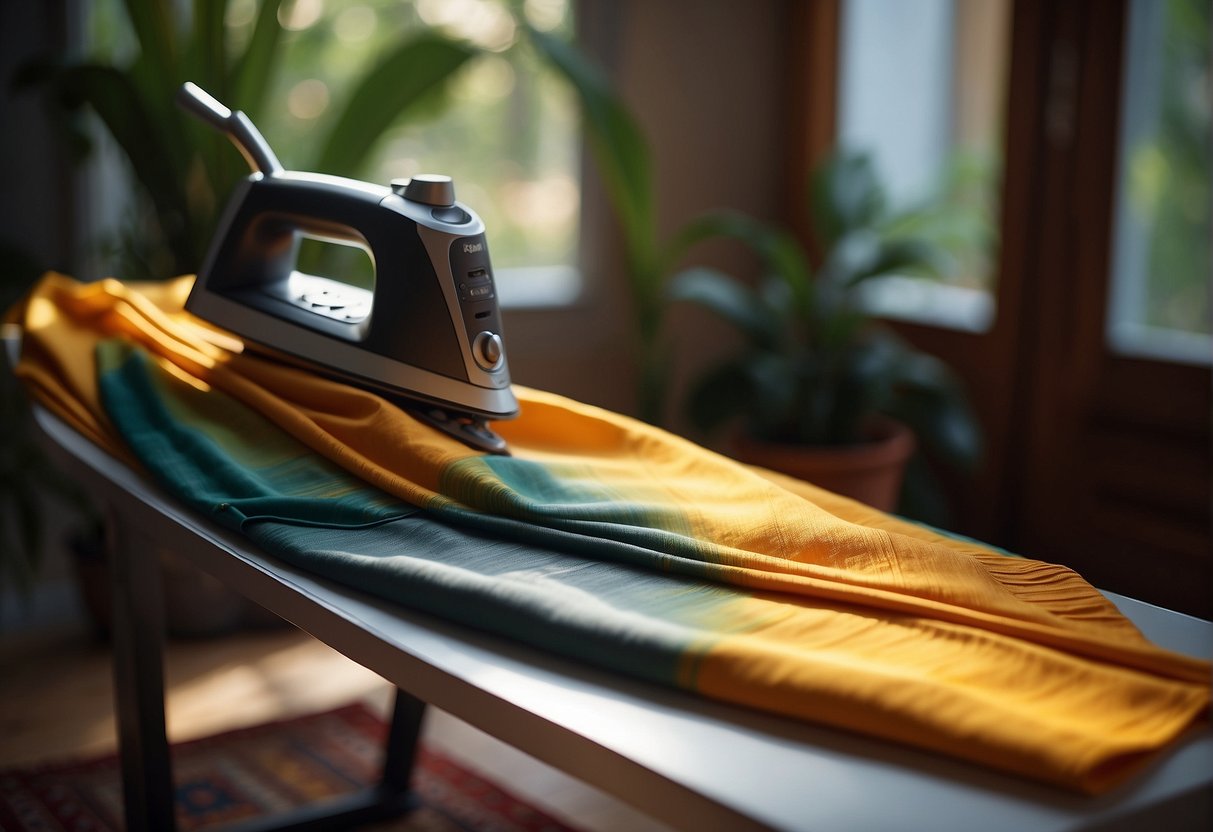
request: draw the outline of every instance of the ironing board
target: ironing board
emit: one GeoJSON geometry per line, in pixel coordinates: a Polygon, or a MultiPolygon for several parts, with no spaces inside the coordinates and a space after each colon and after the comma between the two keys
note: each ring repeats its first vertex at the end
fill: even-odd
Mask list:
{"type": "MultiPolygon", "coordinates": [[[[623,678],[393,605],[293,568],[250,547],[246,541],[184,508],[36,404],[32,413],[46,449],[62,467],[107,501],[115,530],[115,676],[127,829],[172,830],[171,774],[165,729],[162,666],[163,620],[155,548],[169,547],[225,584],[396,685],[399,692],[382,784],[337,806],[272,820],[258,828],[346,828],[353,822],[401,810],[420,718],[428,703],[680,829],[1016,830],[1213,829],[1213,728],[1205,725],[1125,787],[1097,798],[1085,798],[924,752],[701,699],[681,692],[623,678]]],[[[1213,656],[1213,624],[1110,593],[1108,597],[1150,637],[1165,647],[1198,656],[1213,656]]]]}

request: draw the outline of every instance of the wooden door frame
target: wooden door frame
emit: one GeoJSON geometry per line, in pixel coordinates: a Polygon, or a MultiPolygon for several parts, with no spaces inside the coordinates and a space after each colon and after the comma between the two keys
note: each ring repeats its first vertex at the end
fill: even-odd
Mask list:
{"type": "Polygon", "coordinates": [[[1124,0],[1074,0],[1049,6],[1047,16],[1050,87],[1041,103],[1040,174],[1044,186],[1034,212],[1035,259],[1024,276],[1029,299],[1021,324],[1036,336],[1021,343],[1021,376],[1032,384],[1022,422],[1028,433],[1023,437],[1014,541],[1025,550],[1075,567],[1097,585],[1206,617],[1212,616],[1213,555],[1210,551],[1210,368],[1116,356],[1105,337],[1119,168],[1119,143],[1128,3],[1124,0]]]}

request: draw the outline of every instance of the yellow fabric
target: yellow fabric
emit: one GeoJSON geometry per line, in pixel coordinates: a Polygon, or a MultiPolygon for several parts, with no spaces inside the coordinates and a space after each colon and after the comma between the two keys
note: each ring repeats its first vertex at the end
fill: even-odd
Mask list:
{"type": "MultiPolygon", "coordinates": [[[[744,468],[653,427],[554,395],[516,387],[523,411],[518,420],[496,424],[519,463],[539,463],[569,491],[608,489],[652,513],[655,528],[705,542],[703,576],[749,591],[721,602],[722,635],[687,656],[684,683],[712,696],[954,753],[1033,776],[1099,791],[1122,777],[1149,754],[1208,712],[1210,663],[1158,649],[1086,582],[1065,567],[1004,556],[979,544],[953,539],[777,474],[744,468]],[[942,739],[939,724],[955,726],[942,739]],[[797,605],[769,601],[792,597],[797,605]]],[[[139,344],[192,384],[219,388],[256,410],[308,447],[373,485],[421,507],[556,523],[538,497],[520,498],[478,454],[365,392],[237,351],[239,343],[181,311],[193,279],[153,285],[124,285],[113,280],[87,285],[49,274],[17,313],[26,337],[18,372],[42,402],[110,452],[126,455],[98,400],[92,347],[102,338],[120,336],[139,344]]]]}
{"type": "Polygon", "coordinates": [[[182,308],[194,281],[192,275],[163,283],[124,283],[111,279],[85,284],[51,272],[10,317],[20,318],[25,335],[22,356],[15,371],[50,409],[86,436],[122,459],[127,453],[109,424],[97,394],[93,347],[101,337],[123,337],[143,346],[201,384],[214,386],[251,405],[308,446],[361,476],[391,484],[388,490],[417,505],[435,496],[439,469],[446,461],[476,455],[463,444],[430,430],[418,430],[416,420],[374,396],[296,369],[242,353],[241,343],[192,316],[182,308]]]}

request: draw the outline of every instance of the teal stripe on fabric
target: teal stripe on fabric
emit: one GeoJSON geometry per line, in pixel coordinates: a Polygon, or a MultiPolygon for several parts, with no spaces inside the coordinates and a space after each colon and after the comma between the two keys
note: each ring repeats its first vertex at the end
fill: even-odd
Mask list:
{"type": "Polygon", "coordinates": [[[506,456],[487,456],[465,460],[448,467],[444,475],[444,484],[453,486],[461,480],[461,468],[482,465],[499,479],[505,490],[500,496],[507,498],[507,504],[486,506],[469,494],[469,499],[457,498],[469,505],[476,505],[494,514],[519,514],[547,517],[556,514],[571,520],[615,523],[634,527],[653,528],[689,536],[690,527],[683,514],[674,506],[659,506],[653,501],[645,502],[596,480],[589,469],[566,464],[541,463],[506,456]]]}
{"type": "Polygon", "coordinates": [[[504,519],[485,535],[469,527],[474,513],[466,512],[464,528],[455,527],[390,499],[322,460],[261,417],[215,390],[199,394],[149,361],[141,351],[122,344],[108,344],[98,351],[103,401],[115,426],[167,490],[194,506],[217,512],[216,519],[236,528],[268,553],[319,575],[421,611],[627,675],[670,686],[694,685],[686,670],[697,665],[697,656],[725,633],[757,626],[755,620],[731,617],[727,609],[751,595],[741,590],[652,571],[653,559],[663,556],[604,540],[613,557],[604,561],[578,555],[584,536],[504,519]],[[290,490],[341,494],[337,499],[292,496],[290,490]],[[224,416],[225,425],[208,428],[206,414],[224,416]],[[262,467],[249,468],[247,459],[258,459],[262,467]]]}
{"type": "Polygon", "coordinates": [[[708,556],[716,551],[714,547],[669,532],[633,528],[610,523],[545,518],[545,525],[482,513],[451,504],[427,507],[426,512],[454,525],[491,535],[542,546],[555,546],[561,550],[597,559],[607,559],[663,572],[675,572],[695,578],[718,580],[720,566],[708,556]]]}
{"type": "MultiPolygon", "coordinates": [[[[135,452],[165,487],[227,526],[245,530],[250,520],[274,520],[298,526],[366,527],[417,511],[355,478],[305,448],[257,413],[216,390],[200,391],[158,368],[139,348],[115,340],[97,347],[102,399],[110,418],[135,452]]],[[[610,521],[561,517],[539,501],[517,500],[511,516],[497,516],[446,502],[427,506],[425,512],[437,521],[496,539],[549,548],[592,559],[718,582],[724,581],[714,560],[715,547],[671,530],[630,526],[620,522],[627,511],[610,521]],[[528,517],[542,517],[543,523],[532,522],[528,517]]],[[[502,493],[509,490],[491,466],[457,464],[464,473],[465,496],[471,501],[494,487],[502,493]],[[467,483],[473,481],[481,492],[469,491],[467,483]]],[[[574,494],[535,472],[533,464],[501,465],[513,482],[529,480],[530,494],[574,494]]],[[[599,516],[610,518],[616,513],[606,489],[584,488],[578,497],[599,516]]]]}
{"type": "Polygon", "coordinates": [[[346,528],[370,526],[414,513],[419,510],[365,484],[320,457],[305,450],[268,421],[240,403],[216,391],[200,392],[156,367],[141,350],[123,342],[109,341],[98,344],[97,357],[100,393],[105,410],[135,454],[165,487],[228,527],[239,528],[251,519],[272,518],[297,524],[346,528]],[[180,416],[189,412],[190,400],[206,399],[206,410],[223,412],[224,422],[195,419],[192,425],[180,416]]]}
{"type": "Polygon", "coordinates": [[[329,529],[312,529],[262,520],[247,525],[245,531],[255,543],[287,561],[344,584],[418,610],[603,668],[671,687],[688,682],[685,668],[696,664],[694,656],[721,635],[713,629],[729,617],[721,611],[741,596],[734,590],[608,562],[595,561],[535,546],[510,542],[443,525],[421,514],[351,534],[329,529]]]}
{"type": "Polygon", "coordinates": [[[590,473],[572,466],[553,466],[507,456],[463,459],[447,467],[442,476],[441,490],[457,502],[426,507],[448,521],[488,532],[541,542],[547,534],[570,533],[577,538],[562,534],[560,548],[598,557],[608,557],[630,563],[644,562],[650,568],[679,570],[701,578],[715,572],[721,554],[718,546],[694,536],[687,518],[675,507],[645,501],[593,480],[590,473]]]}

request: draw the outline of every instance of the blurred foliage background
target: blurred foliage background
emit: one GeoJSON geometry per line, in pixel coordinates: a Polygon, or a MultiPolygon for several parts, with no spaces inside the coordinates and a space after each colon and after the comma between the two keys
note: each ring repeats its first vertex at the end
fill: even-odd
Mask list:
{"type": "Polygon", "coordinates": [[[491,230],[497,268],[558,266],[575,262],[579,197],[577,119],[571,91],[546,70],[523,34],[526,26],[569,38],[573,21],[568,0],[363,0],[351,3],[328,0],[236,0],[194,3],[191,14],[173,15],[169,4],[137,0],[100,0],[89,7],[87,64],[114,67],[127,74],[146,106],[150,122],[138,148],[122,138],[123,123],[132,121],[132,108],[108,113],[96,90],[82,89],[78,79],[60,77],[62,102],[91,104],[122,148],[148,199],[126,206],[120,227],[97,235],[117,273],[129,277],[159,277],[195,271],[228,191],[247,169],[226,142],[172,109],[172,92],[183,80],[193,80],[234,109],[244,110],[256,123],[286,167],[384,182],[422,172],[441,172],[455,176],[458,197],[479,212],[491,230]],[[170,258],[148,228],[173,222],[165,205],[173,198],[186,205],[192,240],[173,241],[177,229],[163,228],[172,250],[170,258]],[[156,194],[170,169],[185,181],[185,194],[156,194]],[[200,151],[191,163],[174,144],[200,151]]]}

